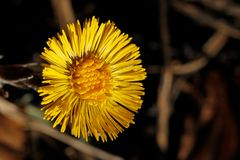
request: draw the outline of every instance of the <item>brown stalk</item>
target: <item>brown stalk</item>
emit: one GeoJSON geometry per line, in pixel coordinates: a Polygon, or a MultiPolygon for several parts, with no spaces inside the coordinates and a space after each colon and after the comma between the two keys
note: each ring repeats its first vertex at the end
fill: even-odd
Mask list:
{"type": "Polygon", "coordinates": [[[158,123],[157,138],[157,142],[162,151],[167,151],[168,147],[168,142],[169,128],[168,130],[169,124],[169,118],[171,114],[172,110],[171,101],[170,99],[171,95],[171,90],[173,81],[173,77],[172,73],[170,69],[166,69],[163,74],[162,81],[160,86],[157,100],[158,114],[158,123]]]}
{"type": "Polygon", "coordinates": [[[67,27],[66,24],[71,23],[75,21],[75,17],[72,5],[72,1],[70,0],[51,0],[52,5],[54,13],[58,22],[59,26],[61,29],[65,29],[65,31],[67,27]]]}

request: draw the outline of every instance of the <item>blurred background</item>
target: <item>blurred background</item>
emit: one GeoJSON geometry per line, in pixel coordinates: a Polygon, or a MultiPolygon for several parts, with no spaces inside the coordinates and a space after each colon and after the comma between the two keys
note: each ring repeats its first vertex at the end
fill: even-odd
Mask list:
{"type": "Polygon", "coordinates": [[[0,160],[46,160],[50,159],[67,160],[97,160],[101,159],[154,160],[240,160],[240,139],[239,135],[240,121],[240,22],[240,1],[234,0],[123,0],[114,1],[106,0],[93,0],[5,0],[0,2],[0,17],[1,21],[0,30],[1,34],[0,39],[0,83],[1,87],[0,108],[0,160]],[[52,128],[50,124],[42,119],[42,113],[40,109],[40,98],[35,90],[39,86],[41,79],[41,69],[38,64],[40,60],[39,56],[46,44],[48,38],[56,35],[60,28],[64,28],[66,23],[79,19],[82,23],[85,18],[89,18],[94,15],[99,18],[102,23],[110,19],[115,22],[122,32],[129,34],[140,48],[143,64],[147,71],[148,76],[144,82],[145,90],[144,102],[142,108],[135,117],[135,125],[132,125],[121,134],[117,140],[104,143],[90,139],[90,143],[85,143],[84,140],[74,138],[67,133],[62,134],[52,128]]]}

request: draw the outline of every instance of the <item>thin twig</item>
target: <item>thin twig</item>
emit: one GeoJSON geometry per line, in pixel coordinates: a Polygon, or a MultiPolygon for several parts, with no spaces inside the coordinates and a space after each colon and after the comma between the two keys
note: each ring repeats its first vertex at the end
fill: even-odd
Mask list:
{"type": "Polygon", "coordinates": [[[199,58],[185,64],[177,65],[176,64],[171,66],[172,70],[175,75],[183,75],[190,74],[194,73],[198,71],[207,65],[208,61],[208,58],[212,58],[218,55],[220,51],[225,45],[228,39],[228,36],[225,34],[224,29],[223,27],[221,31],[216,31],[207,41],[203,46],[203,50],[206,56],[208,57],[203,56],[203,55],[199,58]]]}
{"type": "Polygon", "coordinates": [[[207,56],[211,58],[215,57],[219,52],[225,45],[228,39],[228,35],[225,34],[224,29],[226,28],[223,28],[222,31],[216,31],[216,33],[214,33],[214,35],[210,38],[209,39],[204,45],[203,48],[204,54],[205,52],[207,56]]]}
{"type": "Polygon", "coordinates": [[[237,29],[228,24],[222,20],[217,19],[206,13],[202,11],[193,5],[192,5],[188,3],[177,0],[173,0],[172,3],[171,3],[174,8],[181,13],[191,18],[197,22],[203,25],[208,26],[216,30],[223,30],[226,32],[224,33],[230,36],[230,37],[240,39],[240,31],[237,29]]]}
{"type": "Polygon", "coordinates": [[[205,66],[206,66],[207,62],[208,62],[207,58],[203,57],[200,58],[195,60],[194,60],[185,64],[176,65],[172,65],[171,67],[172,71],[175,75],[183,75],[195,73],[197,71],[201,69],[205,66]]]}
{"type": "Polygon", "coordinates": [[[170,55],[171,51],[170,42],[170,37],[168,28],[168,0],[159,0],[159,6],[160,28],[160,37],[162,48],[163,57],[165,65],[168,65],[170,61],[170,55]]]}
{"type": "Polygon", "coordinates": [[[162,81],[160,86],[157,100],[158,114],[158,125],[157,138],[157,142],[162,151],[167,151],[168,147],[169,125],[169,118],[171,114],[172,110],[171,105],[171,99],[170,101],[171,94],[171,90],[173,81],[173,77],[172,72],[170,69],[166,69],[163,75],[162,81]]]}
{"type": "Polygon", "coordinates": [[[237,19],[240,19],[240,5],[231,1],[227,0],[223,1],[214,0],[216,1],[208,0],[204,0],[202,1],[198,1],[209,8],[226,14],[227,15],[231,16],[237,19]]]}
{"type": "Polygon", "coordinates": [[[62,142],[72,147],[81,152],[96,158],[104,160],[122,160],[124,159],[120,157],[106,152],[102,150],[92,146],[86,143],[80,141],[72,137],[65,134],[61,133],[57,131],[51,127],[45,124],[35,121],[31,121],[29,124],[29,126],[31,130],[39,132],[49,136],[62,142]]]}
{"type": "Polygon", "coordinates": [[[30,118],[30,116],[28,115],[23,114],[16,105],[8,101],[1,97],[0,98],[0,113],[11,119],[15,122],[20,124],[31,130],[39,132],[51,137],[64,143],[68,145],[85,154],[89,155],[98,159],[107,160],[124,160],[121,157],[114,155],[102,150],[95,147],[89,144],[87,144],[65,134],[63,134],[55,130],[51,127],[46,124],[41,123],[36,120],[30,118]]]}
{"type": "Polygon", "coordinates": [[[171,52],[170,41],[170,37],[168,28],[168,1],[166,0],[159,0],[159,4],[160,30],[160,37],[162,48],[163,59],[164,59],[165,70],[163,74],[163,78],[162,82],[159,82],[158,97],[157,96],[158,117],[158,124],[157,129],[158,127],[157,134],[157,142],[160,149],[165,152],[168,148],[168,130],[169,118],[171,111],[170,95],[172,83],[172,79],[173,79],[171,71],[168,68],[169,64],[171,60],[171,55],[170,57],[171,52]]]}
{"type": "Polygon", "coordinates": [[[66,24],[71,23],[75,21],[75,17],[72,5],[72,1],[70,0],[51,0],[53,9],[56,17],[58,21],[59,25],[60,28],[62,29],[66,29],[66,24]]]}

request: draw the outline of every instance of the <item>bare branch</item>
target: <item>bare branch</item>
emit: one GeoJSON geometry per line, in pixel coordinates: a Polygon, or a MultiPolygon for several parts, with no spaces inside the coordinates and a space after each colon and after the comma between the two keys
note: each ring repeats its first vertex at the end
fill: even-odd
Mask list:
{"type": "Polygon", "coordinates": [[[163,57],[165,65],[167,65],[170,61],[170,55],[171,51],[170,42],[170,37],[168,28],[168,15],[167,17],[168,11],[168,0],[159,0],[159,9],[160,25],[160,38],[162,46],[163,57]]]}
{"type": "Polygon", "coordinates": [[[75,17],[74,12],[72,6],[72,1],[70,0],[51,0],[54,12],[59,24],[60,28],[62,29],[66,29],[66,24],[71,23],[75,21],[75,17]]]}
{"type": "Polygon", "coordinates": [[[198,2],[200,2],[204,5],[207,6],[207,7],[217,11],[225,13],[227,15],[232,16],[237,19],[240,19],[240,6],[239,4],[232,2],[234,1],[224,0],[214,0],[216,1],[208,0],[203,0],[198,2]]]}
{"type": "Polygon", "coordinates": [[[83,153],[99,159],[108,160],[122,160],[124,159],[120,157],[109,153],[95,147],[91,146],[91,145],[80,141],[68,135],[66,135],[57,131],[51,127],[45,124],[35,121],[31,121],[29,124],[29,126],[31,130],[39,132],[49,136],[62,142],[70,146],[83,153]]]}
{"type": "Polygon", "coordinates": [[[240,31],[237,29],[229,25],[225,22],[222,20],[217,19],[202,11],[193,5],[177,0],[173,0],[172,2],[172,6],[178,11],[183,14],[191,18],[197,22],[203,25],[208,26],[218,31],[221,30],[225,31],[225,34],[231,36],[229,37],[240,39],[240,31]]]}
{"type": "Polygon", "coordinates": [[[164,73],[163,74],[163,78],[160,86],[158,90],[157,106],[158,108],[158,123],[157,138],[157,142],[159,146],[162,151],[167,151],[168,147],[168,139],[169,129],[168,131],[169,123],[169,118],[171,114],[172,110],[171,105],[171,99],[170,101],[171,94],[171,90],[173,81],[173,77],[172,73],[170,69],[166,69],[164,73]]]}
{"type": "Polygon", "coordinates": [[[171,66],[172,71],[175,75],[179,75],[190,74],[194,73],[199,70],[203,68],[205,65],[206,67],[207,62],[208,62],[207,58],[203,57],[200,58],[195,60],[194,60],[185,64],[179,65],[175,65],[171,66]]]}
{"type": "Polygon", "coordinates": [[[215,57],[224,46],[226,43],[228,39],[228,36],[222,31],[218,31],[204,44],[203,49],[203,50],[208,56],[209,57],[215,57]]]}
{"type": "Polygon", "coordinates": [[[89,155],[98,159],[102,159],[107,160],[105,159],[118,160],[124,160],[121,157],[114,155],[102,150],[95,147],[89,144],[80,141],[68,135],[64,134],[61,133],[55,130],[51,127],[46,124],[41,123],[36,120],[32,119],[30,119],[29,115],[24,115],[26,114],[21,113],[17,106],[15,104],[11,103],[4,99],[0,97],[0,113],[1,113],[7,117],[33,131],[36,131],[44,134],[62,142],[68,145],[85,154],[89,155]]]}

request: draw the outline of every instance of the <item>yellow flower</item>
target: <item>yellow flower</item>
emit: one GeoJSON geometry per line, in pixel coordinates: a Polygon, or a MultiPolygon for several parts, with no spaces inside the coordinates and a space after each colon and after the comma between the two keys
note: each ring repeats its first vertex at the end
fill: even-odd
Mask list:
{"type": "Polygon", "coordinates": [[[78,138],[82,136],[87,142],[89,136],[93,136],[98,140],[107,141],[107,136],[112,140],[117,138],[118,134],[124,130],[123,128],[128,128],[130,123],[134,124],[134,113],[140,109],[142,104],[141,96],[144,95],[144,88],[140,81],[146,79],[146,73],[141,64],[139,49],[135,44],[131,43],[131,39],[128,35],[123,33],[116,27],[114,23],[110,21],[99,24],[99,20],[94,17],[85,21],[82,28],[79,22],[68,25],[68,36],[64,31],[51,39],[47,42],[48,48],[44,48],[44,52],[41,55],[42,59],[45,60],[43,72],[43,86],[37,90],[43,98],[42,103],[44,114],[44,118],[53,122],[53,128],[61,124],[61,132],[65,132],[67,126],[71,125],[71,133],[78,138]]]}

